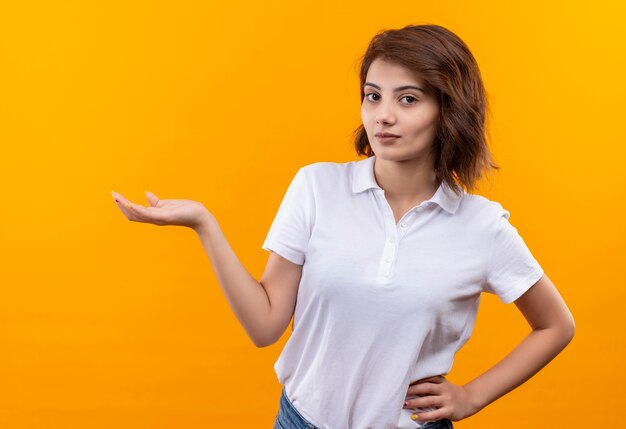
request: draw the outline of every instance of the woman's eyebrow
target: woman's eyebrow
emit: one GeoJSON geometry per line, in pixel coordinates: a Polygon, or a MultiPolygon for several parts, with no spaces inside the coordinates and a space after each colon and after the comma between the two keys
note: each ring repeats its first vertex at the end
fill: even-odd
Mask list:
{"type": "MultiPolygon", "coordinates": [[[[425,90],[419,87],[411,85],[403,85],[405,86],[401,86],[394,89],[394,92],[397,92],[408,89],[415,89],[420,91],[425,94],[425,90]]],[[[373,87],[379,90],[381,90],[381,89],[378,85],[368,82],[364,83],[364,87],[368,85],[373,87]]]]}

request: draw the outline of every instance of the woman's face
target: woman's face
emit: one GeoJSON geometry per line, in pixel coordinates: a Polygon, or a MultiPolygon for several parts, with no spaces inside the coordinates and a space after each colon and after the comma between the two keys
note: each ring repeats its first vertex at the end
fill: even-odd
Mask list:
{"type": "Polygon", "coordinates": [[[361,110],[362,121],[371,147],[375,155],[379,158],[397,161],[428,157],[437,131],[439,111],[439,104],[432,92],[426,87],[425,82],[405,67],[377,59],[370,66],[364,86],[364,97],[361,110]],[[376,135],[380,133],[395,134],[398,138],[384,139],[376,135]]]}

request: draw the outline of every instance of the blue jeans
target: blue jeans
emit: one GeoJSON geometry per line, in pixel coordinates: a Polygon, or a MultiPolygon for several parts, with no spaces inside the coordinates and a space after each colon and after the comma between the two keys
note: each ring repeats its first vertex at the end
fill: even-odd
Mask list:
{"type": "MultiPolygon", "coordinates": [[[[278,414],[273,429],[319,429],[304,418],[297,410],[289,399],[286,394],[285,388],[283,387],[280,401],[278,414]]],[[[453,429],[453,425],[451,421],[447,419],[443,419],[432,422],[429,422],[422,427],[429,429],[453,429]]]]}
{"type": "Polygon", "coordinates": [[[273,429],[318,429],[314,425],[305,419],[296,409],[288,398],[284,387],[283,387],[280,400],[279,411],[273,429]]]}

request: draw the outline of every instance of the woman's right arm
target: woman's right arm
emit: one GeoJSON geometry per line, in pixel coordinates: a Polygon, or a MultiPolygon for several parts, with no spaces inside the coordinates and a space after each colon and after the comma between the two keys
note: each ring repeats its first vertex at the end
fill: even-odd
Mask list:
{"type": "Polygon", "coordinates": [[[215,274],[229,304],[248,335],[257,347],[267,346],[277,342],[285,331],[294,312],[298,288],[302,272],[302,266],[293,263],[271,251],[263,276],[259,282],[254,279],[241,263],[227,241],[216,219],[201,203],[190,200],[160,200],[152,193],[146,193],[151,206],[145,207],[126,200],[120,193],[111,192],[118,207],[129,220],[160,225],[177,225],[189,227],[197,233],[208,256],[215,274]]]}
{"type": "Polygon", "coordinates": [[[258,283],[242,265],[223,234],[216,219],[211,215],[206,217],[194,229],[198,235],[208,256],[218,281],[231,308],[253,342],[258,347],[268,346],[277,342],[285,331],[294,312],[298,287],[303,267],[293,263],[271,251],[262,279],[258,283]]]}

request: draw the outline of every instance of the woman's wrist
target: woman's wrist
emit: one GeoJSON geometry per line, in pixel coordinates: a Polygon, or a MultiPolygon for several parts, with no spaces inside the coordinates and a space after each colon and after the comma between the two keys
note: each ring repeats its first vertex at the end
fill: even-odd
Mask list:
{"type": "Polygon", "coordinates": [[[472,384],[472,381],[462,386],[466,391],[470,415],[476,414],[489,404],[486,402],[482,395],[480,391],[476,390],[475,385],[472,384]]]}
{"type": "Polygon", "coordinates": [[[196,223],[192,228],[198,235],[209,232],[209,231],[217,222],[216,218],[209,212],[205,213],[196,223]]]}

